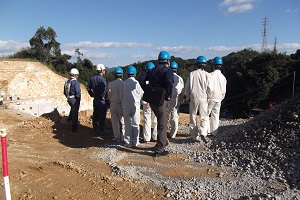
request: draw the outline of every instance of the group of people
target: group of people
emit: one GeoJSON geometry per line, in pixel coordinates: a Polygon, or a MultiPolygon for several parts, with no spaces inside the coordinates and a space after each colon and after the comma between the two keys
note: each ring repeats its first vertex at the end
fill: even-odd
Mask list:
{"type": "MultiPolygon", "coordinates": [[[[126,70],[127,78],[123,81],[124,75],[123,69],[120,67],[115,68],[114,73],[115,79],[107,85],[104,76],[106,72],[104,64],[99,64],[96,66],[97,74],[91,78],[86,88],[91,97],[93,97],[93,127],[95,134],[99,136],[109,134],[105,129],[105,124],[107,108],[106,99],[110,100],[110,108],[113,137],[116,142],[123,143],[127,147],[135,147],[141,142],[157,141],[154,150],[154,156],[163,156],[168,155],[168,151],[164,150],[169,143],[168,137],[173,138],[176,136],[178,130],[179,108],[184,96],[189,104],[190,124],[189,123],[191,137],[196,141],[206,141],[208,133],[216,137],[219,124],[219,117],[221,102],[224,99],[226,91],[226,79],[220,70],[223,62],[220,57],[213,58],[213,72],[208,72],[206,67],[207,61],[204,56],[199,56],[196,60],[197,70],[191,72],[185,84],[183,80],[177,73],[178,65],[175,61],[171,62],[170,53],[163,51],[158,54],[158,64],[156,67],[153,62],[148,62],[145,67],[146,72],[138,77],[136,77],[137,71],[134,66],[129,66],[126,70]],[[142,103],[144,121],[143,128],[143,138],[140,142],[140,109],[142,103]],[[169,136],[167,133],[169,117],[170,117],[170,131],[169,136]],[[200,122],[197,124],[197,114],[199,111],[200,122]],[[151,92],[155,91],[154,95],[149,93],[149,87],[151,92]]],[[[78,79],[79,71],[74,67],[70,72],[70,78],[65,82],[64,93],[71,108],[68,120],[72,121],[72,131],[75,132],[78,126],[78,113],[81,95],[78,79]]]]}
{"type": "Polygon", "coordinates": [[[212,72],[208,72],[207,67],[207,59],[203,56],[199,56],[196,60],[196,65],[198,69],[191,72],[187,80],[185,90],[185,94],[186,100],[189,104],[190,124],[189,123],[191,137],[196,141],[201,141],[208,142],[207,136],[209,135],[216,136],[218,132],[220,110],[221,106],[221,102],[224,98],[226,93],[226,89],[227,81],[224,75],[222,74],[221,69],[223,62],[220,57],[215,57],[212,62],[212,72]],[[199,113],[200,122],[197,124],[197,115],[198,111],[199,113]]]}

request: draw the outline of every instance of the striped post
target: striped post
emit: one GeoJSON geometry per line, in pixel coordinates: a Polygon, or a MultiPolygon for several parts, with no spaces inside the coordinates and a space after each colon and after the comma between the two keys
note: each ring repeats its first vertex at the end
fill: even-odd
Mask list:
{"type": "Polygon", "coordinates": [[[6,134],[6,129],[0,129],[1,142],[2,148],[2,159],[3,169],[4,185],[6,197],[6,200],[11,200],[10,187],[9,183],[8,168],[7,150],[6,145],[6,138],[7,132],[6,134]]]}

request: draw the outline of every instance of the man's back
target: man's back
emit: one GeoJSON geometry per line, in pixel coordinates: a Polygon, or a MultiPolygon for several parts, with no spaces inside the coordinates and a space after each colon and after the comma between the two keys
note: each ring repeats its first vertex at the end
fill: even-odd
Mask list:
{"type": "Polygon", "coordinates": [[[186,88],[185,93],[186,91],[186,96],[189,96],[188,100],[189,99],[193,99],[197,100],[198,99],[207,98],[207,91],[208,83],[210,75],[209,73],[202,69],[198,69],[190,73],[190,77],[189,75],[186,85],[186,88]]]}
{"type": "Polygon", "coordinates": [[[226,91],[226,87],[227,81],[225,77],[221,72],[220,70],[216,70],[210,73],[211,77],[209,82],[208,91],[208,98],[215,101],[219,101],[219,102],[224,99],[226,91]]]}
{"type": "Polygon", "coordinates": [[[123,85],[123,81],[119,78],[116,79],[108,84],[108,97],[111,103],[118,104],[122,104],[123,85]]]}
{"type": "Polygon", "coordinates": [[[171,98],[174,81],[174,76],[173,72],[170,68],[163,66],[165,65],[160,64],[147,73],[146,80],[147,81],[149,81],[149,84],[154,84],[159,86],[165,89],[166,91],[166,99],[169,98],[171,98]]]}
{"type": "Polygon", "coordinates": [[[134,105],[139,105],[140,103],[140,101],[143,95],[143,91],[139,83],[134,77],[131,77],[123,81],[123,96],[122,103],[123,107],[130,107],[134,105]]]}
{"type": "Polygon", "coordinates": [[[93,91],[94,96],[99,97],[105,98],[106,90],[106,79],[102,76],[98,74],[94,76],[93,76],[90,81],[87,87],[90,89],[94,90],[93,91]]]}

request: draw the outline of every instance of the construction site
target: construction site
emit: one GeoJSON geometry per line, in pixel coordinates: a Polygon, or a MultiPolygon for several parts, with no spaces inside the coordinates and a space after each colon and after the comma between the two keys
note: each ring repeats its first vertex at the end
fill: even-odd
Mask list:
{"type": "MultiPolygon", "coordinates": [[[[299,94],[252,119],[221,119],[218,137],[212,138],[208,143],[200,142],[194,142],[189,135],[189,114],[180,113],[179,120],[179,131],[176,137],[170,140],[167,149],[170,153],[167,157],[152,157],[152,150],[156,142],[142,143],[136,148],[125,147],[113,141],[109,109],[107,115],[106,127],[111,134],[99,137],[95,135],[92,128],[92,99],[88,94],[84,85],[81,85],[82,96],[79,115],[79,130],[73,134],[67,118],[70,108],[63,93],[63,86],[67,78],[56,74],[47,67],[38,62],[0,59],[0,128],[6,129],[7,134],[8,171],[11,197],[19,200],[36,199],[164,199],[300,199],[300,174],[299,170],[300,162],[300,98],[299,94]]],[[[2,183],[0,189],[0,199],[5,199],[4,184],[2,183]]],[[[142,131],[143,120],[141,115],[140,127],[142,131]]]]}

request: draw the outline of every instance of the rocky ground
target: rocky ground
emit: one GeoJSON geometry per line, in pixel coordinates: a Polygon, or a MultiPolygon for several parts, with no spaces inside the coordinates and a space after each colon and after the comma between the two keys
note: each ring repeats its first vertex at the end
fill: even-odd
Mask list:
{"type": "MultiPolygon", "coordinates": [[[[176,138],[170,140],[170,144],[167,148],[170,152],[169,156],[153,158],[151,150],[155,143],[142,144],[137,148],[133,149],[124,147],[112,141],[112,134],[97,138],[93,133],[91,126],[91,111],[80,112],[80,130],[74,134],[69,130],[70,126],[66,121],[66,117],[54,113],[41,117],[33,117],[2,107],[0,111],[0,128],[7,128],[7,135],[9,171],[12,199],[300,199],[300,147],[300,120],[299,116],[300,108],[300,99],[299,95],[252,119],[222,120],[218,137],[210,139],[208,143],[191,141],[188,132],[188,115],[180,113],[180,129],[176,138]]],[[[0,199],[5,199],[3,183],[0,199]]],[[[110,127],[110,117],[108,112],[107,126],[110,127]]]]}

